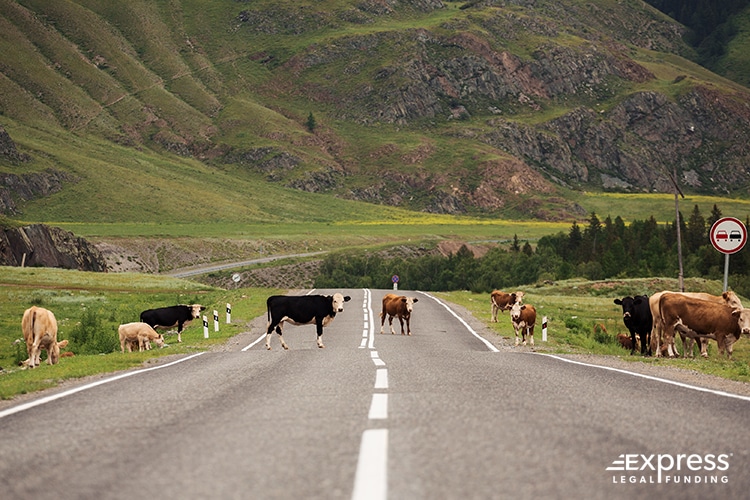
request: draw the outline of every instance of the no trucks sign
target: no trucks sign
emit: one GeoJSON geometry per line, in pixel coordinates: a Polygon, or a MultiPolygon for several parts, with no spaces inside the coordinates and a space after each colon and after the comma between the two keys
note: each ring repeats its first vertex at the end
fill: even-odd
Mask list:
{"type": "Polygon", "coordinates": [[[729,255],[737,252],[742,249],[747,241],[747,229],[741,221],[732,217],[725,217],[718,220],[713,224],[709,233],[709,237],[712,244],[718,251],[725,254],[725,263],[723,288],[725,292],[728,287],[729,259],[729,255]]]}

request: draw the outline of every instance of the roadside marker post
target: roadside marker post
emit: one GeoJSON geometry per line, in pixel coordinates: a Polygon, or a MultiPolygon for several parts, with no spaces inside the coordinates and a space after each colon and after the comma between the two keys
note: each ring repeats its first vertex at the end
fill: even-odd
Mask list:
{"type": "Polygon", "coordinates": [[[398,290],[399,275],[393,275],[392,278],[393,285],[393,289],[394,291],[398,290]]]}
{"type": "Polygon", "coordinates": [[[216,310],[213,311],[214,327],[214,331],[217,332],[219,331],[219,324],[218,311],[216,310]]]}
{"type": "Polygon", "coordinates": [[[208,339],[209,338],[208,325],[208,320],[206,315],[203,315],[203,322],[204,338],[208,339]]]}
{"type": "Polygon", "coordinates": [[[545,315],[542,320],[542,340],[543,342],[547,342],[547,331],[548,319],[545,315]]]}
{"type": "Polygon", "coordinates": [[[231,304],[227,303],[226,306],[226,324],[230,324],[231,322],[231,304]]]}

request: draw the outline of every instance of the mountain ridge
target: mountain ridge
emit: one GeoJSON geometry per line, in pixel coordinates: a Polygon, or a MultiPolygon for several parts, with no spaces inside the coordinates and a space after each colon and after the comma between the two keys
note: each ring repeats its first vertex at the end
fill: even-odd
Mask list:
{"type": "MultiPolygon", "coordinates": [[[[54,167],[80,182],[105,190],[106,183],[94,184],[95,175],[58,151],[46,149],[27,131],[34,129],[53,135],[73,134],[80,143],[75,159],[85,158],[88,137],[159,156],[168,166],[178,158],[201,161],[207,171],[230,172],[249,182],[265,181],[285,188],[428,212],[482,214],[558,219],[582,216],[569,190],[594,189],[642,192],[672,190],[668,173],[676,166],[681,184],[694,192],[737,196],[750,186],[746,139],[750,130],[749,89],[713,75],[683,58],[693,52],[682,40],[683,27],[642,2],[597,2],[388,0],[305,2],[242,1],[206,6],[199,2],[134,2],[116,6],[104,1],[53,2],[1,0],[0,120],[31,162],[0,161],[0,172],[28,175],[54,167]],[[313,114],[317,125],[310,131],[304,121],[313,114]]],[[[129,185],[140,198],[158,195],[158,181],[129,185]]],[[[105,203],[91,204],[93,211],[107,209],[105,203]]],[[[107,161],[119,164],[120,151],[107,161]]]]}

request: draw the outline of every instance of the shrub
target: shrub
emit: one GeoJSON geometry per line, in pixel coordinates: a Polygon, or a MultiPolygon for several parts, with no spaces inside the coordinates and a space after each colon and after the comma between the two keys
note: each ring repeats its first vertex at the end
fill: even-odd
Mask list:
{"type": "Polygon", "coordinates": [[[117,350],[119,346],[119,338],[117,337],[116,330],[104,325],[99,312],[89,309],[85,309],[82,314],[80,320],[70,332],[70,341],[73,345],[71,349],[76,351],[81,354],[92,354],[109,353],[117,350]]]}

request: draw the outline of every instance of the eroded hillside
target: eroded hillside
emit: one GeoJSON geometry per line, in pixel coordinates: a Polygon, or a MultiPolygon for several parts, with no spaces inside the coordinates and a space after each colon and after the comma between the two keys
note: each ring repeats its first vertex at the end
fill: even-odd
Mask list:
{"type": "MultiPolygon", "coordinates": [[[[0,0],[0,120],[29,161],[0,160],[1,171],[18,175],[45,172],[84,186],[99,175],[84,162],[89,138],[138,151],[198,160],[218,172],[231,172],[248,182],[265,181],[299,190],[438,213],[488,213],[553,219],[581,215],[567,189],[598,189],[632,191],[671,190],[668,173],[675,169],[685,190],[732,195],[746,193],[750,184],[748,137],[750,130],[750,92],[687,61],[692,51],[682,40],[682,27],[643,2],[603,0],[589,2],[532,0],[459,1],[423,0],[174,2],[81,0],[66,2],[0,0]],[[51,149],[34,137],[33,130],[75,136],[76,157],[51,149]]],[[[163,196],[157,182],[168,174],[129,187],[142,197],[163,196]]],[[[107,182],[97,181],[97,190],[107,189],[107,182]]],[[[262,202],[246,199],[257,211],[262,202]]],[[[106,161],[118,164],[116,153],[106,161]]]]}

